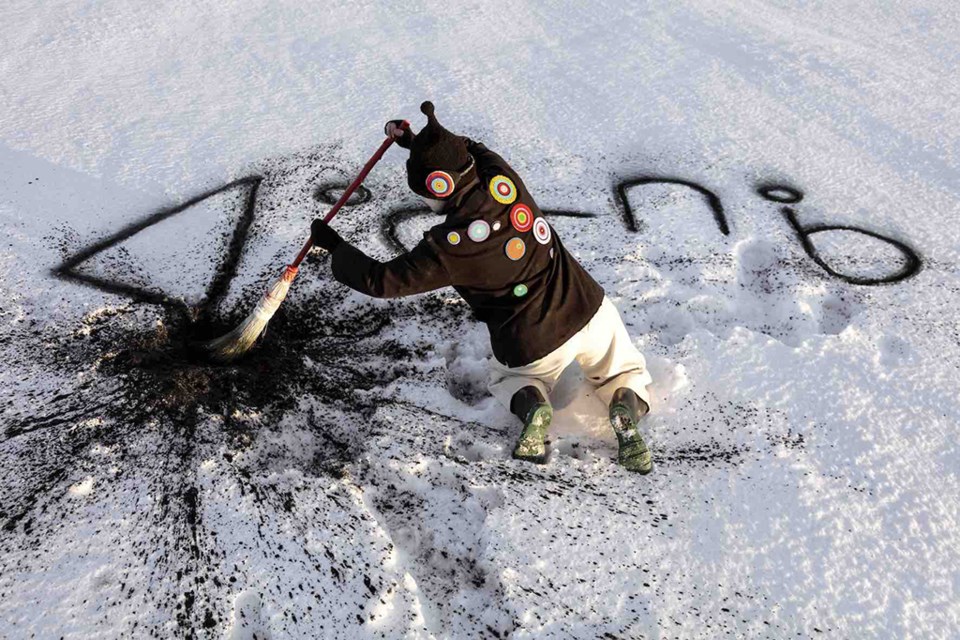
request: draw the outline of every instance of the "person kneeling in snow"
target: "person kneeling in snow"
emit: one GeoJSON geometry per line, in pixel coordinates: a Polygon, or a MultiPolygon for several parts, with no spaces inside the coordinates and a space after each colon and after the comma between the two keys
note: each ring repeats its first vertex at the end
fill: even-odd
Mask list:
{"type": "Polygon", "coordinates": [[[406,165],[409,187],[446,219],[426,232],[422,241],[409,252],[386,263],[375,261],[342,239],[329,225],[318,219],[312,225],[313,242],[332,254],[332,273],[337,280],[361,293],[380,298],[402,297],[452,285],[489,329],[492,347],[490,392],[524,424],[513,452],[514,459],[545,463],[548,455],[545,438],[553,413],[547,397],[565,368],[576,360],[606,406],[619,444],[618,461],[629,470],[648,474],[652,469],[651,453],[637,430],[637,423],[650,409],[646,387],[652,382],[643,357],[631,340],[615,307],[601,287],[566,250],[518,176],[500,156],[470,139],[454,135],[439,124],[431,102],[424,102],[421,107],[429,122],[416,136],[398,120],[386,124],[386,133],[411,152],[406,165]]]}

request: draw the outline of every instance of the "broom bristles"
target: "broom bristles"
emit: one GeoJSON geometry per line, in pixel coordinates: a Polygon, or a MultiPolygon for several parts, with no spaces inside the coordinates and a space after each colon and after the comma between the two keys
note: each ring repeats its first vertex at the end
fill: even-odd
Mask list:
{"type": "Polygon", "coordinates": [[[287,267],[282,277],[274,283],[243,322],[230,332],[205,344],[204,347],[213,359],[220,362],[227,362],[237,359],[249,351],[263,332],[285,298],[297,272],[296,267],[287,267]]]}

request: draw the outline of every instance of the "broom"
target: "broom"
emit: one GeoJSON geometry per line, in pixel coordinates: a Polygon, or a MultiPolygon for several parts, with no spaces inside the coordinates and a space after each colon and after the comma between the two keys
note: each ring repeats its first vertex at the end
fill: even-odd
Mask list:
{"type": "MultiPolygon", "coordinates": [[[[252,311],[241,324],[227,334],[203,344],[202,348],[206,351],[211,359],[220,362],[230,362],[242,356],[252,348],[285,298],[303,260],[313,245],[312,236],[304,245],[293,262],[286,267],[280,279],[274,283],[252,311]]],[[[396,139],[390,135],[381,145],[364,166],[358,176],[347,188],[325,217],[324,222],[329,223],[349,198],[361,184],[373,167],[396,139]]],[[[401,129],[407,129],[410,124],[406,121],[402,121],[401,129]]]]}

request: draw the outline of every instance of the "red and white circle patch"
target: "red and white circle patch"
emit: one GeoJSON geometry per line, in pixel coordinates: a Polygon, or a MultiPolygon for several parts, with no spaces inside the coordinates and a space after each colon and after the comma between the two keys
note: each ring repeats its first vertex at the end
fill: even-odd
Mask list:
{"type": "Polygon", "coordinates": [[[533,233],[535,238],[540,244],[545,245],[549,244],[552,236],[551,230],[549,225],[544,218],[538,217],[533,223],[533,233]]]}
{"type": "Polygon", "coordinates": [[[510,220],[513,227],[519,232],[527,232],[533,227],[533,215],[531,209],[526,205],[522,203],[516,203],[510,211],[510,220]]]}
{"type": "Polygon", "coordinates": [[[454,181],[451,175],[443,171],[434,171],[427,176],[426,183],[427,188],[430,193],[439,198],[444,198],[450,195],[454,188],[454,181]]]}

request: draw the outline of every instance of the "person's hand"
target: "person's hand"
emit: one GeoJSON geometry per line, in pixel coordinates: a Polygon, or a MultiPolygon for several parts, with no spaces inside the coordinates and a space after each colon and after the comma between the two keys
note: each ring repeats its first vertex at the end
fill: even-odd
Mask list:
{"type": "Polygon", "coordinates": [[[403,137],[408,129],[402,126],[404,120],[391,120],[386,123],[385,128],[385,134],[390,137],[399,138],[403,137]]]}
{"type": "Polygon", "coordinates": [[[318,246],[332,253],[339,245],[342,241],[340,235],[321,219],[315,219],[311,226],[311,235],[314,245],[318,246]]]}
{"type": "Polygon", "coordinates": [[[385,134],[393,138],[400,147],[409,149],[414,137],[414,135],[408,124],[404,127],[404,120],[392,120],[387,122],[384,128],[385,134]]]}

